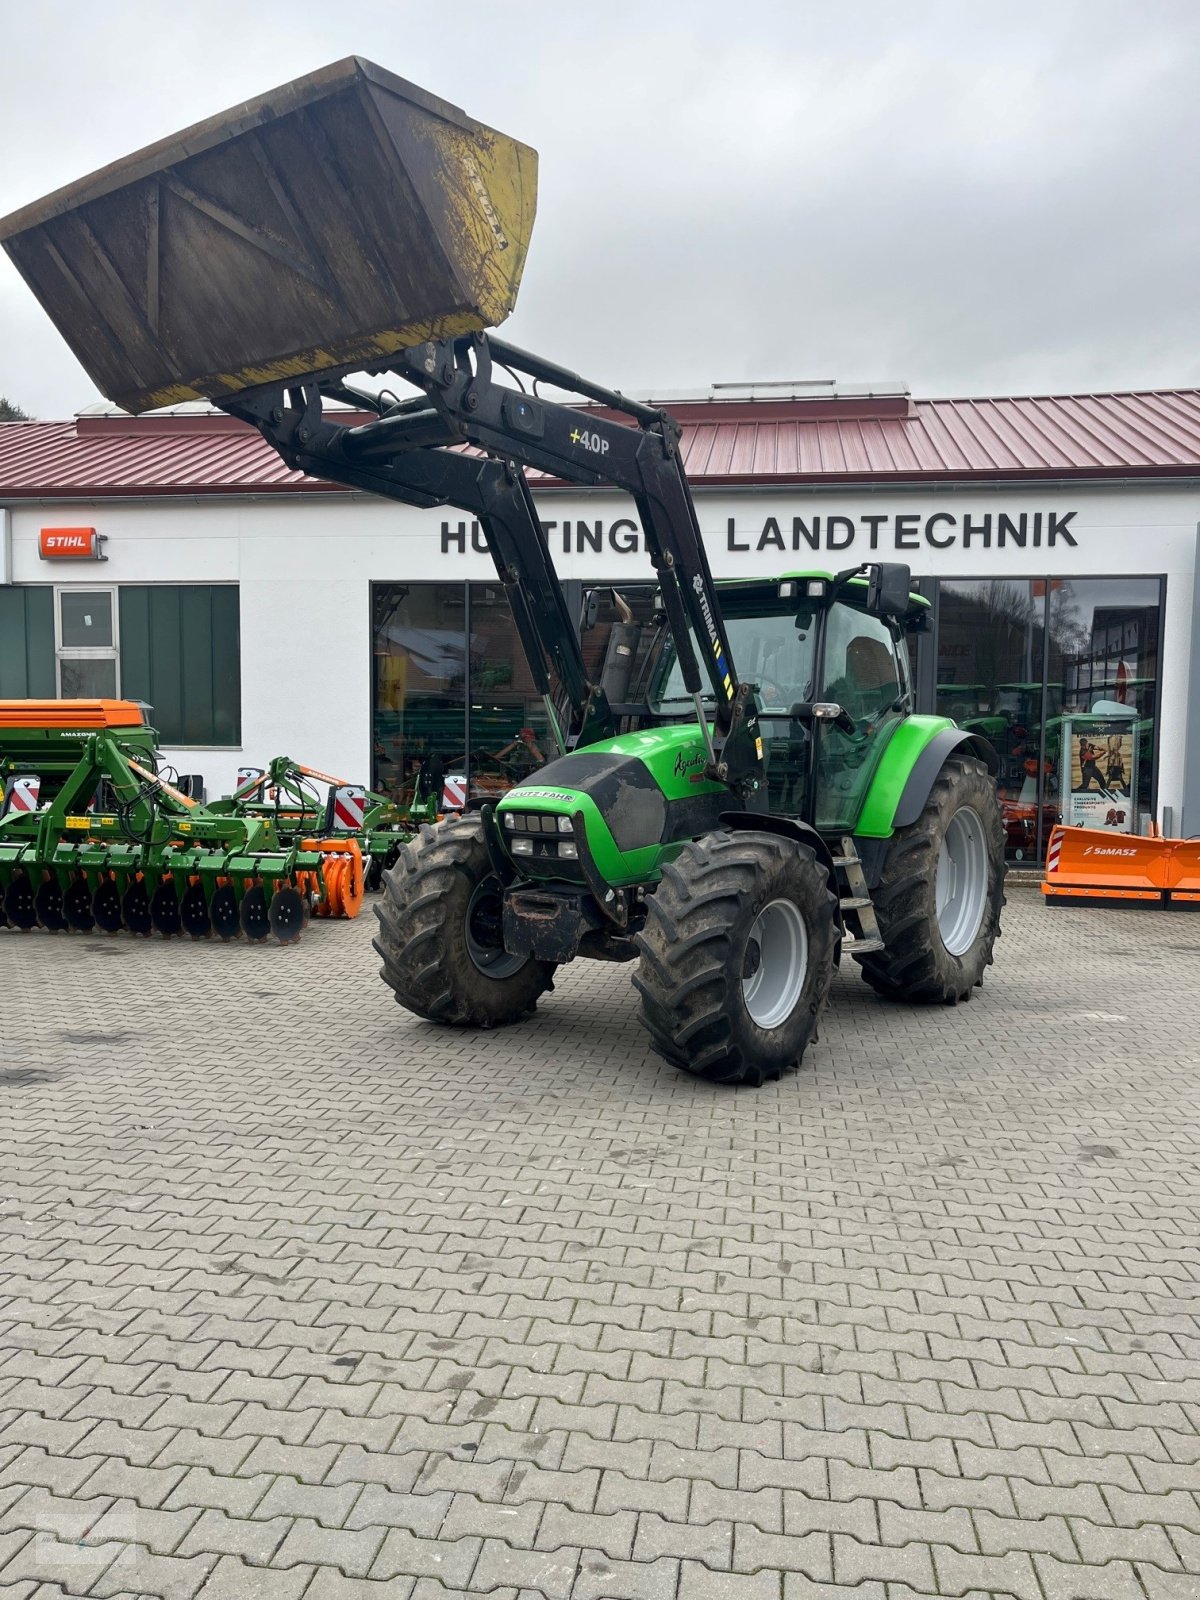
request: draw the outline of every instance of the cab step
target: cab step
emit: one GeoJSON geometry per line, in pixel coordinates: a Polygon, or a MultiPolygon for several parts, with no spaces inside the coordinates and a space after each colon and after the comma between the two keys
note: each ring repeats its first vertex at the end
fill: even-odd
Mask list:
{"type": "Polygon", "coordinates": [[[859,956],[879,952],[885,948],[880,932],[873,903],[867,885],[861,859],[856,853],[853,839],[847,836],[841,839],[841,853],[832,857],[835,869],[841,876],[849,892],[839,897],[839,907],[842,914],[846,937],[845,946],[848,954],[859,956]]]}
{"type": "Polygon", "coordinates": [[[859,938],[849,937],[844,940],[844,951],[851,956],[859,956],[882,951],[885,947],[884,942],[879,938],[859,938]]]}

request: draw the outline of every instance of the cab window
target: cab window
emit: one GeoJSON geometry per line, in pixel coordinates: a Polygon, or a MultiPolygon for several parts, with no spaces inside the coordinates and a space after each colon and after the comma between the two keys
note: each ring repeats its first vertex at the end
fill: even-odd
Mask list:
{"type": "Polygon", "coordinates": [[[829,612],[826,629],[822,698],[840,703],[856,721],[874,720],[907,691],[906,672],[891,629],[885,622],[843,605],[834,605],[829,612]]]}
{"type": "Polygon", "coordinates": [[[898,636],[887,623],[848,606],[835,603],[826,621],[822,699],[839,703],[856,723],[853,734],[825,722],[818,733],[816,822],[818,827],[854,829],[884,749],[903,718],[909,687],[907,668],[898,636]]]}

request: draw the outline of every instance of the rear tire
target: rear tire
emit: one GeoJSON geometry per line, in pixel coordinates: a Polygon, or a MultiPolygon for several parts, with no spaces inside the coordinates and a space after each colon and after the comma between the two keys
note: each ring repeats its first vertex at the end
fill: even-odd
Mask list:
{"type": "Polygon", "coordinates": [[[715,1083],[758,1086],[796,1067],[813,1038],[833,979],[836,903],[826,871],[807,846],[764,831],[717,832],[684,847],[647,900],[647,919],[637,941],[642,957],[633,982],[641,997],[641,1018],[658,1053],[683,1070],[715,1083]]]}
{"type": "Polygon", "coordinates": [[[540,995],[552,987],[554,964],[510,955],[503,947],[500,929],[502,887],[493,872],[484,843],[480,818],[468,815],[421,828],[419,838],[401,847],[397,864],[383,875],[383,904],[374,907],[380,926],[373,946],[382,959],[381,975],[401,1005],[425,1019],[453,1026],[487,1028],[517,1021],[533,1012],[540,995]]]}
{"type": "Polygon", "coordinates": [[[969,999],[993,960],[994,941],[999,935],[1005,871],[1003,821],[994,783],[982,761],[956,753],[945,761],[919,820],[894,834],[873,901],[885,950],[859,958],[865,980],[881,995],[916,1003],[952,1004],[969,999]]]}

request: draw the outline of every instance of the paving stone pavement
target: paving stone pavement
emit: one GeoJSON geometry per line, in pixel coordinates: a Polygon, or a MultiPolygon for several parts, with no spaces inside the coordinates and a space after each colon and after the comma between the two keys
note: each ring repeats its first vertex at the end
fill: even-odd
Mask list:
{"type": "Polygon", "coordinates": [[[406,1016],[374,974],[372,920],[315,926],[290,950],[0,933],[0,1600],[82,1595],[217,1600],[419,1600],[472,1594],[552,1600],[916,1600],[927,1595],[1050,1600],[1200,1598],[1200,1001],[1200,921],[1149,912],[1046,910],[1030,890],[1013,891],[989,984],[965,1007],[921,1011],[883,1003],[848,972],[801,1072],[760,1091],[722,1091],[681,1077],[646,1049],[624,969],[579,963],[527,1023],[488,1035],[445,1032],[406,1016]]]}

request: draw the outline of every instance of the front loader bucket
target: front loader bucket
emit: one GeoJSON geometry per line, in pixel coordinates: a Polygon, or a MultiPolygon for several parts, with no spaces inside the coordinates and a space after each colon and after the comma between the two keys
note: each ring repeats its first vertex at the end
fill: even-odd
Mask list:
{"type": "Polygon", "coordinates": [[[244,389],[309,373],[363,369],[424,340],[484,329],[504,321],[515,302],[535,214],[537,153],[434,96],[357,57],[350,57],[149,147],[0,220],[0,241],[101,392],[131,413],[204,396],[215,401],[244,389]]]}

